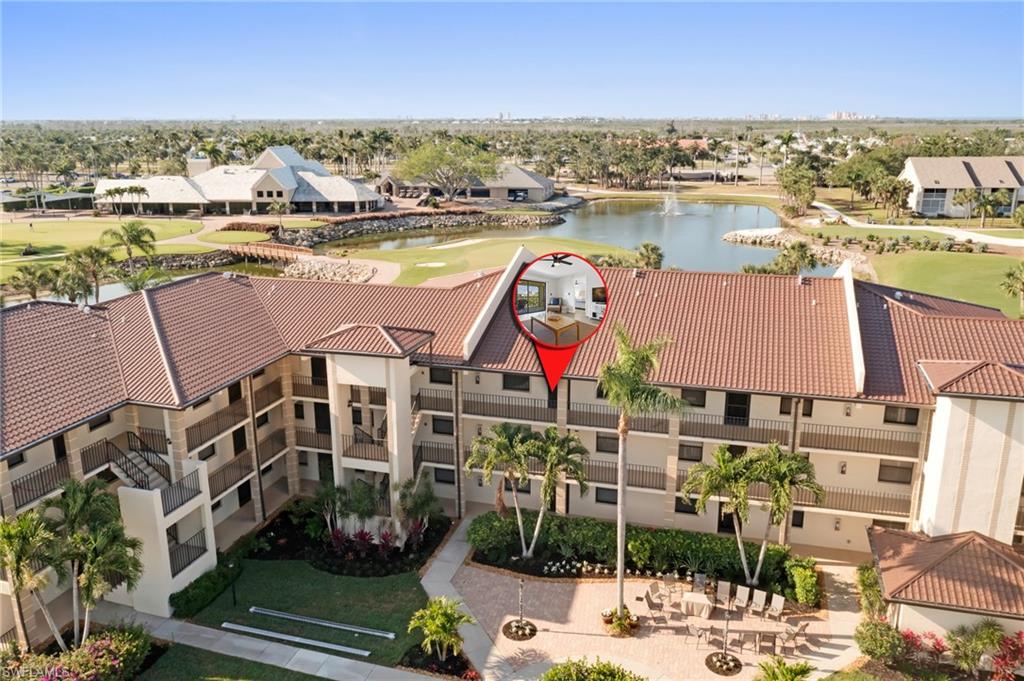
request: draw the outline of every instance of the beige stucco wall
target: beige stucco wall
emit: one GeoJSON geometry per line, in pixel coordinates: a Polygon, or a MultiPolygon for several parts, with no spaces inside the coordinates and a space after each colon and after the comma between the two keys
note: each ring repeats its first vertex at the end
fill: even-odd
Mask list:
{"type": "MultiPolygon", "coordinates": [[[[896,624],[900,629],[910,629],[919,633],[931,631],[941,635],[961,625],[971,626],[986,618],[981,615],[931,608],[916,605],[898,604],[896,624]]],[[[1011,619],[1003,617],[990,618],[996,620],[1008,635],[1024,630],[1024,619],[1011,619]]]]}

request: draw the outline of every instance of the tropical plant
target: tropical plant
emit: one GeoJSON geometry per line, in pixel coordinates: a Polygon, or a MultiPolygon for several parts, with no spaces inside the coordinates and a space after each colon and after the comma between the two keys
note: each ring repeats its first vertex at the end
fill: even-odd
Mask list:
{"type": "Polygon", "coordinates": [[[965,188],[957,191],[954,195],[952,201],[956,205],[965,207],[966,218],[970,219],[974,214],[976,205],[981,195],[977,189],[973,188],[965,188]]]}
{"type": "Polygon", "coordinates": [[[785,544],[788,525],[788,517],[794,506],[794,492],[808,492],[816,503],[821,503],[825,496],[825,489],[816,481],[814,465],[801,453],[783,450],[777,442],[772,442],[767,445],[754,451],[751,455],[752,461],[752,481],[767,485],[769,498],[767,503],[768,521],[762,543],[757,566],[754,572],[755,584],[762,565],[770,529],[774,525],[779,527],[779,544],[785,544]]]}
{"type": "Polygon", "coordinates": [[[120,283],[130,292],[136,292],[171,281],[172,279],[171,275],[164,270],[157,267],[148,267],[133,273],[123,274],[119,279],[120,283]]]}
{"type": "Polygon", "coordinates": [[[807,681],[816,668],[805,662],[788,663],[781,656],[773,655],[768,660],[760,662],[758,666],[759,672],[754,681],[807,681]]]}
{"type": "Polygon", "coordinates": [[[7,283],[12,289],[28,294],[32,300],[37,300],[38,294],[42,289],[52,286],[56,276],[56,271],[52,266],[37,263],[18,267],[10,277],[7,283]]]}
{"type": "Polygon", "coordinates": [[[569,660],[553,665],[540,677],[540,681],[648,681],[646,678],[629,671],[618,665],[598,659],[592,664],[585,659],[569,660]]]}
{"type": "Polygon", "coordinates": [[[433,515],[441,511],[440,503],[436,495],[430,479],[422,476],[408,479],[398,486],[398,505],[399,517],[406,523],[407,527],[412,523],[419,521],[425,522],[433,515]]]}
{"type": "Polygon", "coordinates": [[[119,225],[117,228],[111,228],[104,231],[101,238],[115,247],[124,248],[130,273],[134,274],[135,270],[132,258],[135,250],[150,256],[157,250],[154,244],[156,238],[154,231],[139,220],[132,220],[119,225]]]}
{"type": "Polygon", "coordinates": [[[55,295],[66,298],[72,303],[76,303],[80,297],[85,303],[92,290],[88,277],[85,271],[75,263],[66,260],[57,270],[50,289],[55,295]]]}
{"type": "Polygon", "coordinates": [[[1019,227],[1024,228],[1024,204],[1022,204],[1017,206],[1013,213],[1012,218],[1014,223],[1019,227]]]}
{"type": "Polygon", "coordinates": [[[797,135],[792,131],[784,131],[776,136],[776,139],[783,154],[783,166],[788,165],[790,150],[791,148],[797,140],[797,135]]]}
{"type": "Polygon", "coordinates": [[[862,653],[872,659],[888,664],[900,659],[904,654],[906,647],[905,640],[897,629],[883,619],[865,618],[857,626],[854,633],[854,640],[862,653]]]}
{"type": "Polygon", "coordinates": [[[267,206],[267,210],[269,214],[278,216],[279,220],[279,227],[283,229],[283,216],[290,213],[293,207],[290,203],[283,201],[274,201],[267,206]]]}
{"type": "Polygon", "coordinates": [[[1003,279],[1001,280],[999,285],[1001,290],[1008,296],[1018,298],[1022,317],[1024,317],[1024,261],[1004,273],[1003,279]]]}
{"type": "Polygon", "coordinates": [[[657,244],[650,242],[643,242],[640,246],[637,253],[640,266],[647,269],[661,269],[664,258],[664,253],[662,248],[657,244]]]}
{"type": "Polygon", "coordinates": [[[977,206],[980,214],[981,220],[980,227],[984,229],[986,222],[986,218],[995,216],[999,208],[1011,204],[1011,198],[1009,192],[1005,189],[1000,189],[995,191],[981,194],[977,202],[977,206]]]}
{"type": "Polygon", "coordinates": [[[1004,635],[1004,631],[998,622],[993,619],[984,619],[971,626],[965,625],[959,626],[948,633],[947,639],[954,666],[960,670],[977,678],[983,656],[987,654],[995,654],[1000,648],[1004,635]]]}
{"type": "Polygon", "coordinates": [[[95,245],[90,245],[71,251],[66,257],[64,266],[80,272],[93,283],[95,300],[99,304],[100,288],[100,280],[111,272],[114,260],[109,250],[95,245]]]}
{"type": "Polygon", "coordinates": [[[119,522],[110,522],[92,528],[78,540],[82,557],[80,581],[82,604],[85,611],[82,632],[82,639],[88,638],[91,614],[101,598],[118,586],[123,586],[130,592],[137,586],[143,571],[141,556],[143,545],[140,539],[126,535],[123,525],[119,522]]]}
{"type": "Polygon", "coordinates": [[[588,452],[576,434],[560,435],[556,426],[549,426],[539,438],[527,440],[528,453],[543,463],[544,469],[541,490],[539,511],[534,528],[532,539],[524,557],[533,557],[545,515],[549,507],[554,501],[556,491],[563,477],[574,479],[579,486],[581,496],[587,494],[586,469],[586,459],[588,452]]]}
{"type": "Polygon", "coordinates": [[[465,624],[475,624],[475,620],[461,609],[461,601],[443,596],[430,598],[425,607],[413,613],[407,629],[409,633],[420,630],[423,635],[422,650],[429,655],[436,655],[443,663],[450,653],[457,655],[462,651],[463,638],[459,631],[459,627],[465,624]]]}
{"type": "Polygon", "coordinates": [[[11,600],[18,640],[26,642],[26,652],[28,638],[21,598],[22,592],[28,592],[42,613],[59,647],[66,651],[67,647],[40,593],[48,584],[47,572],[40,567],[52,567],[59,578],[64,576],[65,565],[55,545],[55,536],[41,515],[34,509],[14,517],[0,519],[0,566],[5,572],[11,587],[11,600]]]}
{"type": "Polygon", "coordinates": [[[646,414],[680,411],[686,406],[685,401],[649,383],[658,368],[660,355],[670,342],[668,338],[657,338],[640,345],[635,345],[627,330],[621,324],[614,326],[613,333],[616,346],[616,357],[614,361],[606,363],[599,369],[599,385],[608,402],[618,409],[617,504],[616,510],[617,526],[617,553],[616,568],[618,609],[620,614],[624,611],[624,581],[626,538],[625,508],[626,502],[627,441],[632,417],[646,414]]]}
{"type": "Polygon", "coordinates": [[[686,478],[681,491],[684,496],[696,494],[695,507],[700,514],[706,513],[708,501],[713,497],[722,499],[722,512],[732,515],[734,531],[745,578],[747,585],[757,584],[750,570],[745,545],[742,539],[742,525],[749,519],[749,489],[753,457],[737,456],[730,451],[728,445],[720,444],[713,454],[714,464],[697,463],[688,469],[686,478]]]}

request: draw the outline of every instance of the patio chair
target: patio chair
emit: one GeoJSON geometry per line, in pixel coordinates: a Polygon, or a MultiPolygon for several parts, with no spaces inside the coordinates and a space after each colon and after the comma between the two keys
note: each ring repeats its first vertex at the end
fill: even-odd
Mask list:
{"type": "Polygon", "coordinates": [[[698,573],[694,575],[693,591],[698,593],[702,593],[706,590],[707,582],[707,575],[702,573],[698,573]]]}
{"type": "Polygon", "coordinates": [[[755,590],[754,592],[753,599],[749,607],[750,612],[760,614],[762,619],[766,608],[767,592],[760,590],[755,590]]]}
{"type": "Polygon", "coordinates": [[[648,616],[652,623],[667,625],[668,621],[663,613],[664,605],[661,603],[655,602],[651,597],[650,593],[645,594],[645,599],[649,612],[648,616]]]}
{"type": "Polygon", "coordinates": [[[661,585],[657,582],[651,582],[648,588],[648,594],[653,598],[659,601],[663,601],[667,599],[667,594],[662,592],[661,585]]]}
{"type": "Polygon", "coordinates": [[[746,586],[737,586],[736,593],[733,602],[734,609],[744,608],[744,609],[749,607],[749,603],[751,588],[746,586]]]}
{"type": "Polygon", "coordinates": [[[796,629],[789,628],[779,644],[779,651],[783,657],[787,657],[786,649],[788,645],[792,644],[793,648],[793,653],[795,656],[799,644],[797,643],[798,633],[796,629]]]}
{"type": "Polygon", "coordinates": [[[683,609],[681,602],[674,602],[669,604],[669,619],[673,621],[684,621],[686,618],[686,614],[683,609]]]}
{"type": "Polygon", "coordinates": [[[732,586],[730,582],[722,580],[719,580],[717,584],[716,597],[715,602],[716,606],[721,606],[725,608],[729,608],[731,600],[731,592],[732,586]]]}
{"type": "Polygon", "coordinates": [[[677,588],[677,579],[675,574],[671,573],[665,573],[662,578],[664,586],[666,591],[670,593],[677,588]]]}
{"type": "Polygon", "coordinates": [[[781,621],[783,612],[785,608],[785,597],[779,594],[773,594],[767,612],[768,616],[774,617],[779,621],[781,621]]]}

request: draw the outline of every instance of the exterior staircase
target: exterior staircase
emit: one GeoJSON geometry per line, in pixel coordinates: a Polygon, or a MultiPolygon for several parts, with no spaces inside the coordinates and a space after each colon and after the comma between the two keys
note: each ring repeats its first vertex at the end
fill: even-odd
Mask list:
{"type": "Polygon", "coordinates": [[[111,470],[127,484],[138,488],[154,490],[162,490],[170,485],[170,465],[135,433],[127,432],[128,448],[123,450],[112,443],[108,447],[111,470]]]}

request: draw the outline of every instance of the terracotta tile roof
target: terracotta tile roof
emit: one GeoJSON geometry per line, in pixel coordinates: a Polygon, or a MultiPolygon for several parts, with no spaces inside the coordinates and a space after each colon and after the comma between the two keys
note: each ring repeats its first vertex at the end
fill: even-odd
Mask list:
{"type": "Polygon", "coordinates": [[[1024,394],[1024,366],[983,361],[985,362],[919,362],[920,366],[933,390],[937,394],[990,396],[995,397],[1018,397],[1024,394]]]}
{"type": "Polygon", "coordinates": [[[933,537],[922,534],[869,526],[868,537],[879,574],[884,598],[891,601],[921,604],[933,607],[963,610],[1024,620],[1024,554],[1008,545],[974,531],[933,537]]]}
{"type": "Polygon", "coordinates": [[[397,328],[388,326],[372,325],[346,325],[331,333],[306,345],[304,349],[364,354],[383,355],[399,357],[407,356],[433,338],[434,334],[430,331],[397,328]]]}

